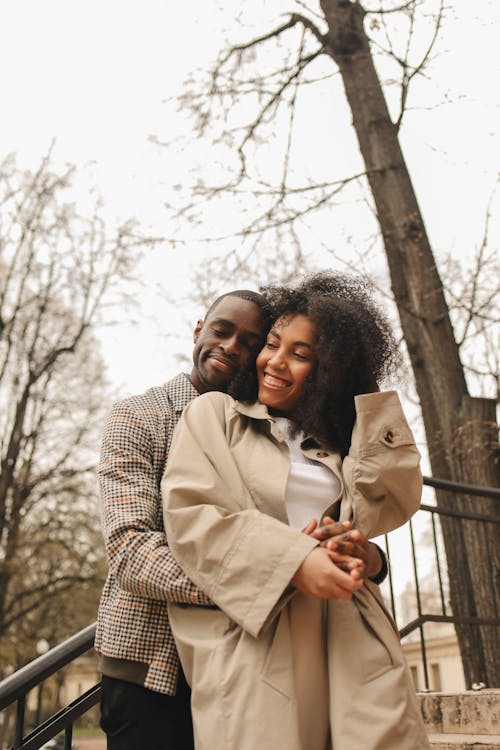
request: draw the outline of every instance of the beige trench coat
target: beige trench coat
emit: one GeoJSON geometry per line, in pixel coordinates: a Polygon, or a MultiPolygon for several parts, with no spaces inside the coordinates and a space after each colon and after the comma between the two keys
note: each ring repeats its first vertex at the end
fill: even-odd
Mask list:
{"type": "MultiPolygon", "coordinates": [[[[368,581],[349,601],[312,599],[294,591],[289,581],[317,541],[288,526],[284,497],[290,462],[288,448],[280,431],[264,405],[238,403],[223,393],[208,393],[193,401],[185,410],[176,432],[162,486],[166,532],[174,554],[188,575],[218,605],[213,608],[169,606],[170,621],[186,676],[191,686],[196,750],[418,750],[428,747],[408,672],[392,619],[385,609],[377,586],[368,581]]],[[[348,519],[369,538],[401,526],[419,507],[422,483],[418,452],[395,391],[356,396],[356,420],[349,454],[344,460],[309,438],[301,445],[305,455],[328,466],[341,481],[341,491],[327,511],[342,520],[348,519]]]]}

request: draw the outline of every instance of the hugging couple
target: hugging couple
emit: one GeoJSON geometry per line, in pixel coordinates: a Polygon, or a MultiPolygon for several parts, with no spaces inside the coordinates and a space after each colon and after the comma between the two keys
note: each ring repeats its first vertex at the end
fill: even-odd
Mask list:
{"type": "Polygon", "coordinates": [[[419,507],[422,483],[417,447],[395,391],[380,391],[379,384],[395,374],[400,359],[391,328],[364,278],[322,271],[292,286],[265,286],[260,293],[239,289],[219,297],[195,327],[192,373],[181,373],[166,384],[115,404],[106,425],[99,471],[109,572],[100,603],[96,640],[103,680],[101,723],[110,750],[192,750],[419,750],[429,747],[395,626],[377,587],[388,571],[384,554],[370,539],[404,524],[419,507]]]}

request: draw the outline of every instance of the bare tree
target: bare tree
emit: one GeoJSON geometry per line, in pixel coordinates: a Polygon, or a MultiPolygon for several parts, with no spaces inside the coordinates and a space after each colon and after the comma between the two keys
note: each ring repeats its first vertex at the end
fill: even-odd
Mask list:
{"type": "Polygon", "coordinates": [[[103,363],[92,329],[100,322],[108,304],[120,302],[119,285],[130,278],[142,241],[136,236],[133,224],[128,222],[111,233],[104,224],[97,205],[90,216],[81,215],[73,204],[65,199],[71,185],[72,167],[61,173],[52,170],[49,156],[43,160],[36,174],[18,169],[12,156],[0,164],[0,319],[1,323],[0,342],[0,633],[3,645],[9,642],[11,655],[22,641],[21,634],[46,631],[49,625],[41,620],[44,613],[57,621],[57,610],[66,592],[80,593],[99,581],[99,568],[102,564],[99,537],[100,520],[93,476],[101,425],[109,398],[103,363]]]}
{"type": "MultiPolygon", "coordinates": [[[[219,181],[210,183],[199,174],[179,215],[199,225],[204,211],[212,211],[231,197],[233,210],[226,209],[228,232],[215,239],[239,244],[230,261],[232,272],[258,252],[260,247],[287,236],[301,252],[305,227],[311,216],[330,211],[339,197],[354,187],[361,189],[379,227],[390,275],[391,287],[412,369],[423,418],[433,475],[469,484],[498,487],[500,476],[495,396],[474,396],[469,383],[489,386],[498,384],[498,359],[492,342],[498,274],[493,275],[486,230],[467,288],[460,288],[457,276],[444,289],[398,136],[409,106],[411,87],[429,65],[443,19],[443,0],[412,0],[362,3],[354,0],[320,0],[319,6],[296,0],[289,16],[271,28],[222,52],[203,94],[196,85],[187,88],[182,102],[192,113],[199,138],[208,138],[209,128],[217,129],[213,150],[214,159],[220,156],[219,181]],[[308,174],[294,140],[299,115],[303,124],[308,115],[298,111],[301,99],[307,102],[306,92],[319,83],[324,91],[341,83],[352,121],[352,133],[357,140],[359,167],[355,174],[336,175],[326,148],[321,176],[308,174]],[[462,357],[472,336],[483,338],[482,360],[468,368],[476,377],[468,380],[462,357]],[[382,82],[375,63],[381,55],[390,62],[391,74],[382,82]],[[242,219],[237,227],[235,206],[239,207],[242,219]],[[416,33],[417,24],[424,24],[424,35],[416,33]],[[397,23],[399,35],[391,34],[397,23]]],[[[490,686],[500,686],[500,628],[493,626],[500,607],[500,549],[491,532],[476,531],[442,520],[450,577],[450,597],[455,613],[473,617],[482,624],[459,624],[457,629],[467,682],[483,682],[490,686]]],[[[440,507],[499,515],[496,500],[436,492],[440,507]]],[[[308,122],[312,133],[316,123],[308,122]]],[[[379,246],[374,238],[372,251],[379,246]]]]}

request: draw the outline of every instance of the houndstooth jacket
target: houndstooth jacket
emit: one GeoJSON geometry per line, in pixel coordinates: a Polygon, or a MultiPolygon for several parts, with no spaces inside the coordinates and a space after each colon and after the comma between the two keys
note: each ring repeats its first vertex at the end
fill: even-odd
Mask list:
{"type": "Polygon", "coordinates": [[[181,373],[163,386],[150,389],[143,394],[125,399],[114,405],[106,425],[98,471],[103,509],[103,529],[109,564],[109,570],[99,606],[95,647],[105,664],[113,660],[125,660],[124,664],[135,663],[142,669],[141,681],[148,688],[165,694],[175,694],[179,667],[179,661],[167,614],[167,602],[211,605],[211,601],[190,581],[172,556],[164,533],[160,484],[169,452],[174,429],[185,406],[198,394],[186,376],[181,373]]]}

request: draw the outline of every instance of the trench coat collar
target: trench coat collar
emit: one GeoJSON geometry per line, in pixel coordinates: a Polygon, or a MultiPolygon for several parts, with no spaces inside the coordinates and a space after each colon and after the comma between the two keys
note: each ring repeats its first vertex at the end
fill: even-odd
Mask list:
{"type": "Polygon", "coordinates": [[[258,401],[252,402],[235,401],[234,403],[234,407],[237,412],[245,416],[247,416],[253,419],[266,420],[274,422],[274,417],[269,414],[268,407],[258,401]]]}
{"type": "MultiPolygon", "coordinates": [[[[339,453],[330,449],[313,436],[306,436],[301,443],[301,450],[306,457],[324,464],[330,469],[339,480],[341,488],[338,496],[335,500],[325,511],[324,515],[328,515],[335,520],[339,520],[340,514],[340,503],[343,490],[343,480],[341,470],[341,458],[339,453]]],[[[253,403],[235,401],[234,404],[235,415],[240,414],[256,420],[268,423],[270,432],[275,439],[280,443],[284,443],[285,439],[278,427],[273,416],[269,414],[267,407],[263,404],[257,401],[253,403]]]]}
{"type": "MultiPolygon", "coordinates": [[[[234,408],[238,413],[256,420],[267,421],[270,425],[271,432],[280,442],[284,442],[284,438],[276,423],[275,419],[269,412],[267,406],[257,401],[253,403],[237,401],[234,401],[234,408]]],[[[318,449],[322,454],[321,458],[334,453],[319,441],[313,435],[308,435],[301,441],[301,448],[305,455],[313,459],[317,458],[318,449]]]]}
{"type": "Polygon", "coordinates": [[[235,412],[242,415],[261,422],[267,422],[269,430],[272,435],[277,441],[281,443],[285,442],[283,436],[276,423],[274,418],[269,412],[267,406],[257,401],[251,403],[249,402],[235,401],[234,406],[235,412]]]}

